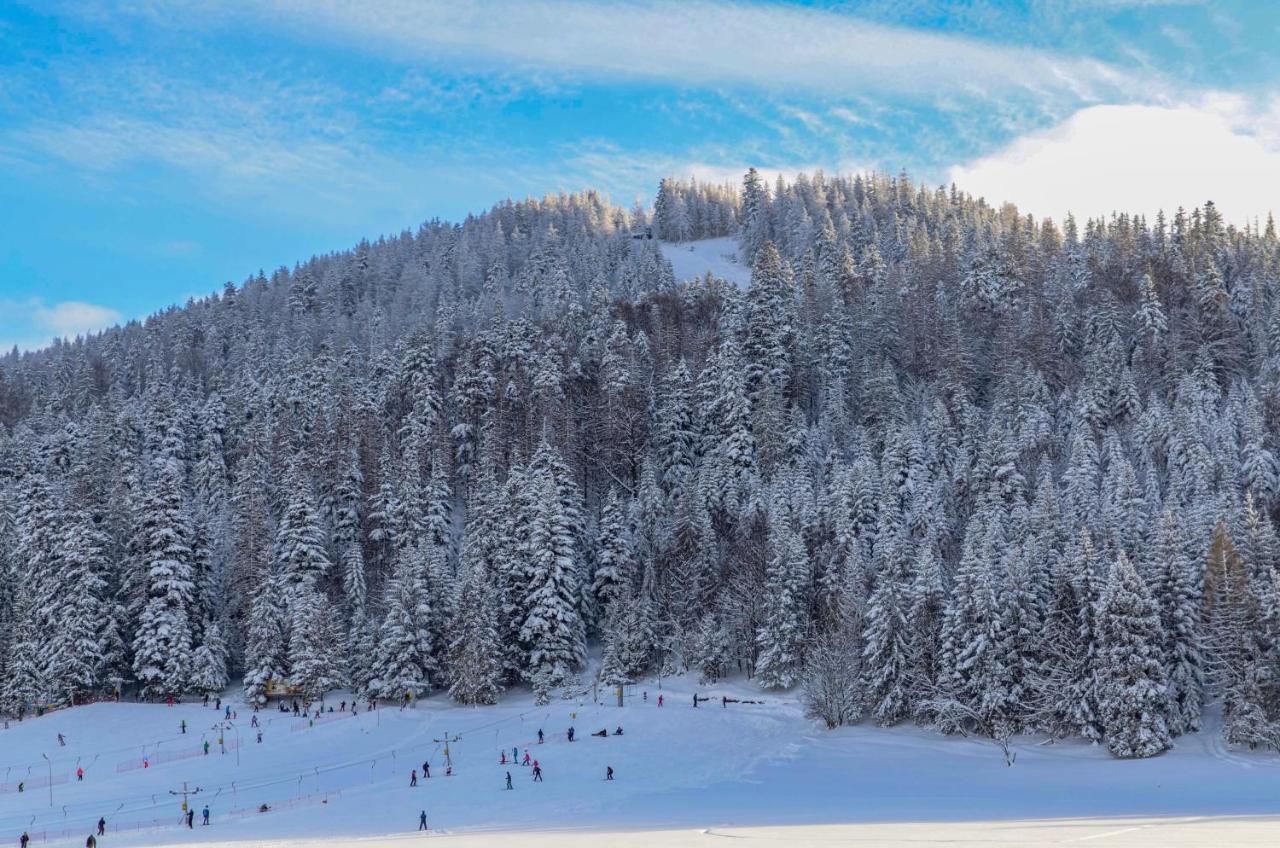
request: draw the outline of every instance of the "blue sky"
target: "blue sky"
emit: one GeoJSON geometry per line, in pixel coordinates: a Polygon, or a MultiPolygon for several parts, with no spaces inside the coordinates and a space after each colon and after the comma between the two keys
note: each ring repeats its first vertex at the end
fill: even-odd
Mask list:
{"type": "Polygon", "coordinates": [[[505,198],[598,186],[619,203],[649,195],[664,174],[735,179],[748,164],[789,175],[801,169],[906,171],[933,184],[955,180],[966,190],[1054,217],[1189,206],[1212,196],[1237,223],[1263,217],[1280,195],[1280,6],[1263,2],[1217,4],[1150,0],[1064,0],[1019,2],[669,2],[354,0],[119,0],[0,0],[0,344],[29,347],[145,314],[253,273],[436,218],[456,219],[505,198]]]}

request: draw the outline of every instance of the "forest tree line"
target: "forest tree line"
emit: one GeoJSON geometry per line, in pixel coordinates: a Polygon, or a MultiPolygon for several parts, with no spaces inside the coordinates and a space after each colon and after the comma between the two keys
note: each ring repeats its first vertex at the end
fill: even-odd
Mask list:
{"type": "Polygon", "coordinates": [[[773,690],[801,687],[813,715],[829,724],[918,722],[946,732],[1037,733],[1102,741],[1118,756],[1151,756],[1211,718],[1231,743],[1280,747],[1280,551],[1273,524],[1280,515],[1280,245],[1273,224],[1228,227],[1211,202],[1189,212],[1058,224],[900,177],[812,175],[768,186],[753,169],[738,188],[664,179],[653,210],[616,208],[592,192],[501,205],[457,224],[437,222],[267,274],[104,333],[0,359],[0,709],[10,713],[122,690],[150,697],[221,691],[234,682],[259,701],[269,680],[290,679],[310,698],[340,686],[395,701],[441,693],[467,704],[495,703],[510,686],[531,686],[542,700],[582,684],[592,650],[607,684],[690,670],[706,682],[742,674],[773,690]],[[713,278],[676,282],[655,238],[738,237],[753,274],[745,290],[713,278]]]}

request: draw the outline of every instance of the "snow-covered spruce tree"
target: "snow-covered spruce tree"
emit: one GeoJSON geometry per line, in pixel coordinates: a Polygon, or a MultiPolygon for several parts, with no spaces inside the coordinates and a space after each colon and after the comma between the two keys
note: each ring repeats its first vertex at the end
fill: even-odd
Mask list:
{"type": "Polygon", "coordinates": [[[433,612],[430,607],[426,575],[425,553],[418,546],[402,551],[397,558],[395,571],[386,584],[384,601],[385,615],[380,628],[374,674],[370,687],[381,698],[397,701],[407,701],[429,692],[435,683],[434,647],[430,635],[430,622],[433,612]]]}
{"type": "Polygon", "coordinates": [[[286,595],[283,578],[273,566],[264,572],[260,580],[250,608],[245,653],[244,695],[247,702],[253,704],[265,704],[268,681],[283,679],[286,673],[288,637],[286,622],[286,595]]]}
{"type": "Polygon", "coordinates": [[[624,586],[611,609],[611,615],[605,625],[603,636],[603,663],[600,675],[601,681],[609,685],[621,685],[634,682],[649,670],[653,657],[654,639],[649,618],[651,605],[643,598],[635,598],[629,587],[624,586]]]}
{"type": "Polygon", "coordinates": [[[1196,572],[1198,564],[1192,554],[1183,529],[1171,510],[1166,509],[1162,519],[1156,549],[1157,598],[1161,611],[1161,622],[1164,635],[1164,659],[1169,691],[1169,729],[1174,735],[1199,730],[1203,705],[1204,667],[1202,640],[1203,609],[1196,572]]]}
{"type": "Polygon", "coordinates": [[[762,686],[774,689],[787,689],[799,682],[803,668],[805,642],[808,627],[805,591],[809,576],[808,558],[801,539],[782,517],[771,526],[769,544],[771,552],[763,602],[764,611],[756,637],[757,656],[756,671],[762,686]]]}
{"type": "Polygon", "coordinates": [[[597,532],[596,565],[592,588],[596,609],[602,618],[607,619],[615,600],[625,591],[625,587],[634,579],[633,574],[634,565],[624,516],[616,491],[611,490],[601,513],[597,532]]]}
{"type": "Polygon", "coordinates": [[[179,695],[189,687],[192,655],[192,620],[195,587],[192,580],[192,553],[189,542],[190,529],[183,499],[183,472],[177,458],[161,457],[155,460],[137,516],[136,550],[145,573],[145,598],[133,644],[133,671],[145,697],[179,695]]]}
{"type": "Polygon", "coordinates": [[[884,539],[877,547],[876,558],[880,564],[876,586],[868,602],[863,640],[864,695],[869,713],[880,726],[895,725],[909,714],[910,669],[908,619],[910,574],[908,565],[910,554],[901,539],[884,539]]]}
{"type": "Polygon", "coordinates": [[[222,629],[216,621],[207,621],[201,629],[203,636],[201,643],[196,649],[193,656],[190,688],[198,693],[213,695],[223,692],[229,683],[229,677],[227,669],[227,650],[222,635],[222,629]]]}
{"type": "Polygon", "coordinates": [[[916,721],[929,722],[931,715],[927,702],[937,694],[941,667],[942,633],[946,604],[946,597],[940,562],[932,539],[925,539],[917,553],[907,612],[908,658],[910,665],[909,682],[909,698],[916,721]]]}
{"type": "Polygon", "coordinates": [[[305,700],[317,700],[326,692],[344,683],[341,668],[341,637],[328,600],[314,587],[305,584],[294,590],[291,600],[291,621],[288,656],[290,683],[299,687],[305,700]]]}
{"type": "Polygon", "coordinates": [[[451,682],[449,693],[454,700],[466,705],[488,705],[496,703],[504,688],[502,654],[496,623],[497,615],[496,595],[483,562],[473,562],[465,571],[460,585],[458,601],[451,629],[452,640],[449,645],[448,664],[451,682]]]}
{"type": "Polygon", "coordinates": [[[1098,607],[1097,624],[1100,649],[1098,697],[1104,736],[1111,753],[1120,758],[1150,757],[1167,750],[1173,743],[1167,720],[1169,705],[1167,684],[1160,648],[1164,640],[1158,609],[1147,587],[1126,555],[1122,550],[1113,566],[1098,607]]]}
{"type": "Polygon", "coordinates": [[[524,482],[528,494],[520,530],[524,540],[519,553],[525,575],[523,605],[525,611],[519,635],[529,657],[527,675],[543,692],[568,683],[585,662],[585,636],[583,623],[579,613],[580,573],[571,515],[566,514],[552,468],[531,468],[524,482]]]}
{"type": "Polygon", "coordinates": [[[105,600],[108,539],[82,511],[68,515],[62,529],[62,540],[58,581],[64,593],[57,617],[60,624],[49,633],[54,664],[46,672],[51,679],[60,680],[64,691],[72,699],[92,693],[101,682],[106,658],[103,653],[108,644],[102,638],[110,618],[109,608],[105,600]]]}

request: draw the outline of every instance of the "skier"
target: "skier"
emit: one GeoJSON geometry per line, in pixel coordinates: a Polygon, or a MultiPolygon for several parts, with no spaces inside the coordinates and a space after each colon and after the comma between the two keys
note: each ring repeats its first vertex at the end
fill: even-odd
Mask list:
{"type": "Polygon", "coordinates": [[[573,727],[569,727],[567,734],[568,739],[569,743],[574,741],[574,732],[575,732],[573,727]]]}
{"type": "Polygon", "coordinates": [[[606,780],[611,782],[614,778],[614,771],[612,767],[608,765],[606,775],[606,780]]]}
{"type": "Polygon", "coordinates": [[[504,766],[507,762],[505,754],[505,749],[500,752],[500,764],[504,766]]]}
{"type": "Polygon", "coordinates": [[[97,834],[100,836],[105,835],[105,829],[106,825],[105,818],[101,817],[100,818],[97,824],[97,834]]]}
{"type": "Polygon", "coordinates": [[[208,755],[210,744],[206,739],[203,744],[203,751],[204,755],[208,755]]]}
{"type": "Polygon", "coordinates": [[[25,786],[24,782],[20,781],[18,784],[18,790],[16,790],[20,793],[23,793],[24,791],[25,786]]]}
{"type": "Polygon", "coordinates": [[[427,823],[427,820],[425,810],[420,812],[418,831],[424,831],[429,830],[427,823]]]}
{"type": "Polygon", "coordinates": [[[84,772],[82,767],[77,767],[76,775],[78,782],[83,782],[84,772]]]}
{"type": "Polygon", "coordinates": [[[529,766],[531,761],[530,760],[530,755],[527,748],[524,753],[524,757],[522,762],[522,766],[529,766]]]}
{"type": "Polygon", "coordinates": [[[149,758],[144,756],[143,761],[143,768],[145,769],[149,768],[149,758]]]}
{"type": "Polygon", "coordinates": [[[544,734],[542,729],[538,729],[538,743],[543,745],[544,739],[544,734]]]}
{"type": "Polygon", "coordinates": [[[30,840],[29,835],[24,831],[20,837],[20,848],[28,848],[28,844],[30,840]]]}
{"type": "Polygon", "coordinates": [[[230,705],[225,707],[224,718],[226,720],[230,720],[232,717],[232,713],[230,705]]]}
{"type": "Polygon", "coordinates": [[[727,696],[722,695],[722,708],[727,709],[727,696]]]}
{"type": "Polygon", "coordinates": [[[187,726],[185,720],[180,721],[180,730],[181,734],[185,735],[187,726]]]}
{"type": "Polygon", "coordinates": [[[189,809],[186,814],[186,824],[189,829],[193,829],[194,815],[194,809],[189,809]]]}
{"type": "Polygon", "coordinates": [[[346,701],[344,700],[340,702],[340,712],[345,712],[346,710],[346,701]]]}
{"type": "Polygon", "coordinates": [[[210,823],[210,811],[207,805],[204,805],[202,812],[202,825],[207,827],[210,823]]]}
{"type": "Polygon", "coordinates": [[[251,727],[256,728],[260,726],[258,720],[256,713],[251,717],[251,727]]]}
{"type": "Polygon", "coordinates": [[[261,730],[259,730],[256,735],[256,740],[258,744],[262,744],[262,734],[261,730]]]}
{"type": "Polygon", "coordinates": [[[417,769],[411,771],[410,787],[416,787],[418,784],[417,769]]]}
{"type": "Polygon", "coordinates": [[[615,736],[619,736],[623,735],[623,730],[621,726],[618,726],[615,730],[614,734],[615,736]]]}
{"type": "Polygon", "coordinates": [[[518,747],[513,746],[513,752],[512,761],[514,762],[518,761],[518,747]]]}
{"type": "Polygon", "coordinates": [[[657,705],[662,708],[664,701],[664,696],[660,694],[658,697],[657,705]]]}
{"type": "Polygon", "coordinates": [[[506,773],[506,783],[505,790],[513,790],[512,778],[511,774],[508,770],[506,773]]]}
{"type": "Polygon", "coordinates": [[[424,761],[423,766],[423,770],[424,778],[430,779],[430,770],[428,761],[424,761]]]}
{"type": "Polygon", "coordinates": [[[543,782],[542,772],[541,767],[535,764],[533,771],[533,778],[534,782],[543,782]]]}
{"type": "Polygon", "coordinates": [[[65,739],[62,733],[58,733],[57,738],[60,746],[65,747],[65,739]]]}

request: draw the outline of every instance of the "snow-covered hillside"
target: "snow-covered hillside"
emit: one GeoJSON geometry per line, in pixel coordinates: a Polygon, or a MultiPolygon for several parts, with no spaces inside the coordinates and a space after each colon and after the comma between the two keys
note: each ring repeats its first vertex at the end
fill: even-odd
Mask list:
{"type": "Polygon", "coordinates": [[[1087,816],[1264,814],[1274,811],[1280,798],[1280,763],[1272,756],[1223,751],[1216,731],[1182,737],[1174,750],[1156,759],[1118,762],[1102,748],[1075,742],[1046,746],[1022,739],[1012,768],[990,742],[940,736],[907,726],[887,731],[864,726],[827,733],[802,718],[793,698],[763,695],[750,684],[700,689],[686,680],[665,681],[660,695],[654,682],[637,688],[619,709],[610,692],[536,708],[528,695],[513,695],[497,707],[465,710],[437,697],[406,711],[390,707],[315,722],[272,711],[260,712],[263,738],[259,744],[244,707],[218,744],[218,712],[199,705],[100,704],[56,712],[0,730],[0,845],[14,845],[25,828],[36,844],[82,843],[100,815],[107,819],[106,846],[410,833],[425,808],[432,829],[456,834],[507,831],[737,827],[870,822],[979,821],[1087,816]],[[195,831],[179,828],[179,800],[169,792],[199,786],[195,831]],[[514,749],[540,762],[546,780],[534,784],[530,768],[501,763],[514,749]],[[455,773],[447,777],[441,740],[457,736],[450,749],[455,773]],[[410,771],[430,762],[431,777],[410,788],[410,771]],[[624,736],[592,737],[593,732],[622,725],[624,736]],[[208,803],[213,824],[202,828],[198,812],[208,803]],[[763,702],[721,705],[720,696],[763,702]],[[695,710],[693,692],[712,696],[695,710]],[[575,743],[565,740],[570,725],[578,731],[575,743]],[[608,765],[617,773],[613,782],[604,780],[608,765]],[[510,770],[515,789],[503,789],[510,770]]]}
{"type": "Polygon", "coordinates": [[[750,267],[740,256],[737,239],[733,237],[722,237],[680,243],[664,242],[659,245],[663,254],[672,265],[675,281],[682,282],[702,278],[708,272],[744,288],[750,284],[750,267]]]}

